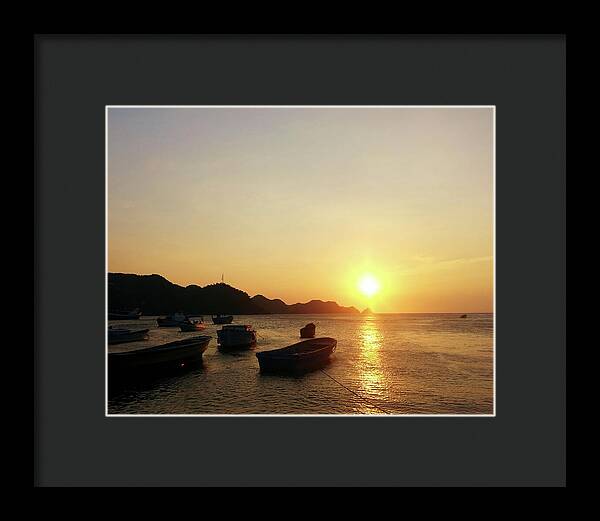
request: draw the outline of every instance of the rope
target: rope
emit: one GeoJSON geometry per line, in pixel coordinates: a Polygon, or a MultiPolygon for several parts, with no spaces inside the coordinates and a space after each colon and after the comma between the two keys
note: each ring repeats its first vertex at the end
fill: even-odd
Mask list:
{"type": "Polygon", "coordinates": [[[332,376],[325,371],[326,370],[321,369],[322,374],[323,373],[339,385],[344,388],[348,391],[356,396],[363,401],[386,414],[391,414],[390,412],[369,401],[369,400],[363,397],[337,380],[332,376]]]}

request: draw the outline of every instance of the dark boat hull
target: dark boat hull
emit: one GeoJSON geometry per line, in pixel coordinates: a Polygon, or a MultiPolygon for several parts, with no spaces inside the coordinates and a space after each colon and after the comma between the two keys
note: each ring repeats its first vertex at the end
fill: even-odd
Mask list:
{"type": "Polygon", "coordinates": [[[309,340],[278,350],[261,352],[256,355],[258,359],[261,372],[268,373],[300,373],[312,371],[323,367],[329,363],[331,354],[336,350],[337,344],[336,339],[326,338],[309,340]]]}
{"type": "Polygon", "coordinates": [[[242,325],[238,326],[226,326],[217,332],[217,340],[220,350],[224,351],[231,350],[249,349],[256,345],[257,337],[256,332],[249,326],[242,325]]]}
{"type": "Polygon", "coordinates": [[[109,375],[120,376],[124,373],[157,370],[164,368],[181,366],[188,363],[200,361],[209,344],[212,337],[208,336],[200,337],[173,342],[160,346],[133,351],[117,353],[109,353],[108,360],[109,375]]]}
{"type": "Polygon", "coordinates": [[[221,317],[212,317],[212,322],[217,325],[230,324],[233,320],[233,316],[223,316],[221,317]]]}
{"type": "Polygon", "coordinates": [[[148,338],[149,329],[144,329],[142,330],[134,331],[130,331],[126,333],[118,334],[112,334],[111,336],[111,331],[109,329],[108,338],[108,344],[113,345],[144,340],[148,338]]]}

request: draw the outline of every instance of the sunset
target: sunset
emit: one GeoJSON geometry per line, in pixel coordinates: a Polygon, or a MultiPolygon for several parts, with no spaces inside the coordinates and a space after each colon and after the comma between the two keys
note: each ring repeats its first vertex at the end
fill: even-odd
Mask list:
{"type": "Polygon", "coordinates": [[[369,274],[362,276],[359,282],[359,289],[365,296],[369,298],[376,294],[380,290],[380,285],[377,279],[372,275],[369,274]]]}
{"type": "Polygon", "coordinates": [[[108,270],[114,272],[162,275],[174,284],[204,286],[221,280],[252,295],[261,294],[291,304],[316,299],[382,312],[492,312],[493,300],[493,109],[487,108],[108,108],[108,270]]]}
{"type": "Polygon", "coordinates": [[[351,415],[494,414],[494,107],[285,107],[107,107],[107,331],[110,414],[300,414],[351,415]],[[173,376],[168,392],[151,395],[136,390],[151,374],[154,378],[151,389],[173,376]]]}

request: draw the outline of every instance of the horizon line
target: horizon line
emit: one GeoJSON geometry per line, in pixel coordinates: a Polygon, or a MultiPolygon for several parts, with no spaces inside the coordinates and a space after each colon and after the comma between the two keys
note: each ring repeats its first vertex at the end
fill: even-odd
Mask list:
{"type": "MultiPolygon", "coordinates": [[[[106,271],[107,275],[113,274],[143,276],[159,276],[166,280],[170,283],[185,288],[193,285],[203,288],[212,285],[217,285],[222,284],[237,290],[242,291],[251,297],[261,296],[270,300],[279,300],[287,306],[292,306],[296,304],[306,304],[312,301],[328,302],[332,302],[343,308],[350,308],[354,309],[361,314],[364,313],[354,306],[344,306],[340,304],[335,300],[331,300],[311,299],[306,302],[297,302],[293,304],[286,303],[283,299],[279,298],[272,299],[259,292],[252,296],[248,292],[225,282],[220,281],[209,283],[204,286],[194,283],[190,283],[185,286],[173,282],[165,276],[158,273],[142,274],[137,273],[117,272],[106,271]]],[[[469,313],[474,314],[494,314],[494,311],[417,311],[393,311],[379,312],[371,310],[368,306],[363,310],[370,310],[372,314],[465,314],[469,313]]],[[[346,314],[344,313],[305,313],[310,315],[317,314],[346,314]]],[[[108,277],[106,290],[108,291],[108,277]]],[[[266,313],[269,314],[279,314],[277,313],[266,313]]]]}

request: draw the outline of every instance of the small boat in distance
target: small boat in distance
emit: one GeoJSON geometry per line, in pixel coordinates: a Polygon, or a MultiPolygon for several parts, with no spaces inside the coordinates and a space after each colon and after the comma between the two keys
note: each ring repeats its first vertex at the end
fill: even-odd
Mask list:
{"type": "Polygon", "coordinates": [[[220,349],[237,349],[250,348],[256,344],[256,332],[251,325],[225,325],[222,329],[217,331],[217,341],[220,349]]]}
{"type": "Polygon", "coordinates": [[[231,315],[226,315],[218,314],[212,316],[212,320],[213,324],[221,325],[222,324],[230,324],[233,320],[233,316],[231,315]]]}
{"type": "Polygon", "coordinates": [[[326,337],[321,337],[300,342],[284,348],[256,353],[259,363],[261,372],[301,373],[317,369],[327,364],[330,356],[336,350],[337,344],[337,339],[326,337]]]}
{"type": "Polygon", "coordinates": [[[137,308],[129,312],[125,311],[108,311],[108,320],[135,320],[139,319],[142,314],[142,312],[137,308]]]}
{"type": "Polygon", "coordinates": [[[107,337],[107,340],[110,345],[144,340],[148,339],[149,329],[136,330],[132,330],[123,328],[114,328],[109,325],[107,337]]]}
{"type": "Polygon", "coordinates": [[[311,338],[315,337],[316,327],[314,323],[310,323],[301,328],[300,331],[300,337],[303,338],[311,338]]]}
{"type": "Polygon", "coordinates": [[[212,336],[199,336],[151,347],[129,351],[108,353],[108,362],[109,376],[115,376],[134,371],[156,369],[172,366],[177,367],[182,367],[186,364],[201,360],[202,355],[207,348],[212,336]]]}
{"type": "Polygon", "coordinates": [[[464,314],[459,317],[461,318],[467,318],[467,314],[464,314]]]}
{"type": "Polygon", "coordinates": [[[178,327],[185,324],[189,324],[194,323],[185,314],[178,312],[165,317],[161,317],[157,318],[157,322],[159,327],[178,327]]]}
{"type": "Polygon", "coordinates": [[[198,321],[194,320],[196,321],[191,321],[188,323],[182,323],[180,326],[180,330],[183,332],[187,332],[200,331],[205,329],[206,327],[202,320],[198,321]]]}

